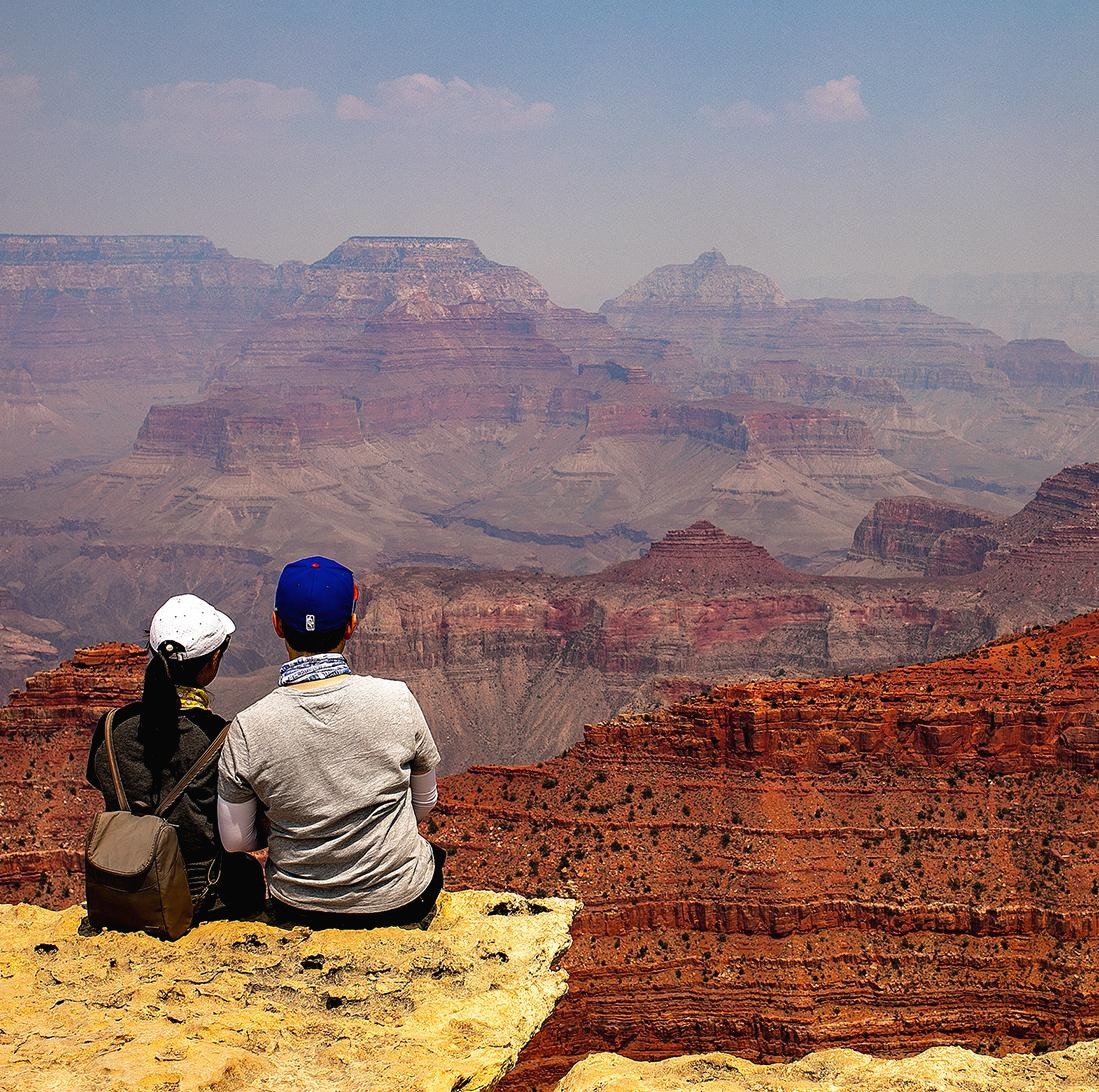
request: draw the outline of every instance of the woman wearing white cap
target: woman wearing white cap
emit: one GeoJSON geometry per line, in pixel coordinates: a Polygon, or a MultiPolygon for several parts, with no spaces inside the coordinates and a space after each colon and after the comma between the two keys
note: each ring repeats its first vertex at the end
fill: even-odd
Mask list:
{"type": "MultiPolygon", "coordinates": [[[[188,594],[170,597],[153,616],[149,631],[150,660],[145,672],[142,699],[116,712],[111,735],[123,787],[134,813],[152,812],[209,746],[228,722],[211,711],[206,686],[215,678],[235,627],[231,619],[197,596],[188,594]]],[[[217,761],[210,761],[173,805],[168,819],[176,826],[195,909],[194,920],[224,913],[248,915],[262,910],[265,896],[262,867],[245,853],[226,854],[221,846],[216,827],[217,761]]],[[[119,807],[105,746],[103,718],[99,722],[91,744],[87,772],[90,783],[102,792],[108,811],[119,807]]]]}

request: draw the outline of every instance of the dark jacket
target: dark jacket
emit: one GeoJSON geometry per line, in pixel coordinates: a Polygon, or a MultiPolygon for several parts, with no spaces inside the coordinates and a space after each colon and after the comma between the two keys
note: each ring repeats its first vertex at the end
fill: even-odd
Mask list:
{"type": "MultiPolygon", "coordinates": [[[[140,703],[130,703],[116,714],[111,732],[122,784],[132,809],[135,813],[152,812],[201,755],[226,722],[222,717],[203,709],[186,709],[179,714],[179,744],[167,765],[160,772],[160,788],[156,790],[152,772],[145,763],[144,750],[138,738],[140,703]]],[[[221,852],[216,825],[218,763],[215,756],[193,781],[165,816],[177,829],[181,852],[187,867],[189,885],[194,896],[206,888],[209,866],[221,852]]],[[[118,810],[119,804],[111,776],[104,738],[104,718],[100,719],[92,739],[87,768],[88,781],[102,792],[107,810],[118,810]]]]}

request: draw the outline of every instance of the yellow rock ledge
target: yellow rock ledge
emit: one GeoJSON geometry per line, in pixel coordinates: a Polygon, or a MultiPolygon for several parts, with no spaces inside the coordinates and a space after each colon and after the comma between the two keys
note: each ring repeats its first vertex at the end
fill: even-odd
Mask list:
{"type": "Polygon", "coordinates": [[[933,1048],[906,1059],[878,1059],[849,1049],[834,1049],[810,1054],[795,1063],[760,1065],[723,1053],[679,1057],[656,1062],[638,1062],[610,1053],[593,1054],[575,1066],[557,1086],[556,1092],[683,1092],[704,1087],[707,1092],[969,1092],[1005,1092],[1024,1089],[1028,1092],[1095,1092],[1099,1087],[1099,1041],[1077,1044],[1063,1051],[1039,1055],[1009,1055],[998,1058],[976,1054],[966,1049],[954,1047],[933,1048]]]}
{"type": "Polygon", "coordinates": [[[491,1087],[510,1067],[566,989],[566,973],[555,964],[567,947],[575,903],[559,899],[528,900],[512,895],[473,891],[442,894],[438,913],[427,930],[390,928],[367,931],[282,929],[256,922],[215,922],[201,925],[173,944],[137,934],[82,935],[83,908],[55,912],[25,905],[0,907],[0,1088],[60,1092],[80,1090],[175,1090],[480,1089],[491,1087]]]}

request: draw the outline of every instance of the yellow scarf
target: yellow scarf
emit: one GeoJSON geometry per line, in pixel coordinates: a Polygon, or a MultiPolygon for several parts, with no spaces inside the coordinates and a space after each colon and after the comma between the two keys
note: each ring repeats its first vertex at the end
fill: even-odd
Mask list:
{"type": "Polygon", "coordinates": [[[199,709],[210,710],[210,697],[204,689],[195,687],[177,686],[177,691],[180,701],[181,709],[199,709]]]}

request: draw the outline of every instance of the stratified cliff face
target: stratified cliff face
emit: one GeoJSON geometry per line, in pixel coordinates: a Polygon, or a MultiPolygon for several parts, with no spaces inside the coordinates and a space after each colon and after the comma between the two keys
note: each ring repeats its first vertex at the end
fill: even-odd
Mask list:
{"type": "Polygon", "coordinates": [[[746,266],[730,266],[720,251],[712,250],[701,255],[690,265],[669,265],[660,267],[621,294],[614,302],[618,308],[678,308],[686,304],[700,310],[716,310],[724,312],[743,310],[758,310],[785,306],[787,302],[780,288],[771,278],[746,266]]]}
{"type": "Polygon", "coordinates": [[[91,817],[103,808],[102,796],[86,784],[85,767],[92,730],[100,714],[139,697],[146,658],[140,646],[108,645],[80,650],[60,667],[34,674],[0,711],[0,902],[30,901],[55,908],[81,899],[83,891],[83,845],[91,817]]]}
{"type": "Polygon", "coordinates": [[[744,389],[760,396],[786,398],[782,390],[801,390],[800,398],[863,418],[875,429],[878,449],[895,463],[930,480],[970,492],[945,498],[967,506],[997,509],[996,494],[1026,493],[1056,467],[1093,457],[1099,437],[1099,419],[1095,412],[1096,362],[1052,341],[1006,343],[989,331],[933,311],[910,298],[850,300],[832,299],[787,300],[764,306],[742,307],[737,284],[717,285],[725,292],[703,293],[692,265],[660,271],[661,294],[631,290],[600,308],[613,326],[631,334],[674,339],[691,349],[700,366],[695,382],[712,394],[744,389]],[[795,374],[794,367],[815,369],[815,375],[795,374]],[[895,394],[892,404],[882,401],[890,387],[895,394]]]}
{"type": "Polygon", "coordinates": [[[509,1088],[544,1087],[588,1051],[613,1049],[643,1059],[716,1049],[771,1061],[838,1044],[883,1054],[908,1054],[936,1044],[957,1043],[995,1053],[1099,1035],[1099,976],[1096,972],[1099,874],[1094,818],[1099,801],[1099,614],[991,645],[955,659],[878,674],[715,687],[703,696],[587,729],[582,743],[539,767],[481,768],[444,780],[434,838],[449,849],[448,876],[455,885],[505,884],[521,892],[569,893],[583,900],[569,957],[570,992],[524,1055],[509,1088]]]}
{"type": "Polygon", "coordinates": [[[1028,386],[1084,388],[1090,389],[1099,385],[1099,358],[1084,356],[1072,350],[1064,341],[1048,339],[1013,340],[1006,345],[988,352],[988,366],[1004,373],[1015,383],[1028,386]]]}
{"type": "Polygon", "coordinates": [[[5,478],[0,485],[29,486],[116,457],[125,451],[151,403],[195,395],[203,381],[226,359],[236,355],[255,323],[279,310],[294,294],[293,267],[275,269],[260,262],[236,258],[199,236],[118,236],[0,235],[0,452],[5,478]]]}
{"type": "Polygon", "coordinates": [[[712,364],[773,355],[853,375],[872,375],[894,380],[907,387],[971,385],[980,381],[968,375],[968,365],[983,364],[983,348],[1001,343],[994,335],[936,313],[908,298],[853,301],[828,299],[788,301],[771,278],[743,266],[729,266],[721,254],[712,250],[689,265],[662,267],[600,308],[613,326],[636,335],[672,337],[691,348],[699,359],[712,364]]]}
{"type": "Polygon", "coordinates": [[[1097,591],[1096,569],[1099,564],[1099,464],[1091,463],[1066,468],[1042,483],[1033,499],[1012,517],[998,519],[986,513],[916,497],[887,498],[877,503],[855,532],[851,557],[870,557],[936,578],[982,572],[981,586],[1006,592],[1012,590],[1032,599],[1041,595],[1040,586],[1057,598],[1072,584],[1085,599],[1097,591]]]}
{"type": "MultiPolygon", "coordinates": [[[[923,497],[890,497],[877,502],[856,530],[853,539],[853,553],[858,556],[870,557],[919,572],[927,571],[929,555],[945,532],[954,529],[988,527],[993,521],[991,514],[923,497]]],[[[938,562],[940,573],[945,567],[945,559],[938,562]]],[[[953,571],[977,571],[959,566],[953,571]]]]}
{"type": "Polygon", "coordinates": [[[786,568],[763,549],[703,521],[655,542],[647,555],[586,577],[402,568],[369,577],[363,582],[359,626],[347,652],[356,670],[408,679],[439,737],[446,770],[461,769],[492,754],[523,762],[554,755],[576,739],[584,721],[699,687],[699,681],[772,672],[820,673],[923,659],[972,646],[997,630],[996,616],[981,606],[974,588],[940,589],[917,581],[889,583],[809,577],[786,568]]]}
{"type": "Polygon", "coordinates": [[[200,236],[64,236],[0,235],[0,370],[26,371],[38,385],[127,374],[144,379],[202,376],[220,347],[235,343],[247,327],[287,294],[275,269],[260,262],[236,258],[200,236]]]}

